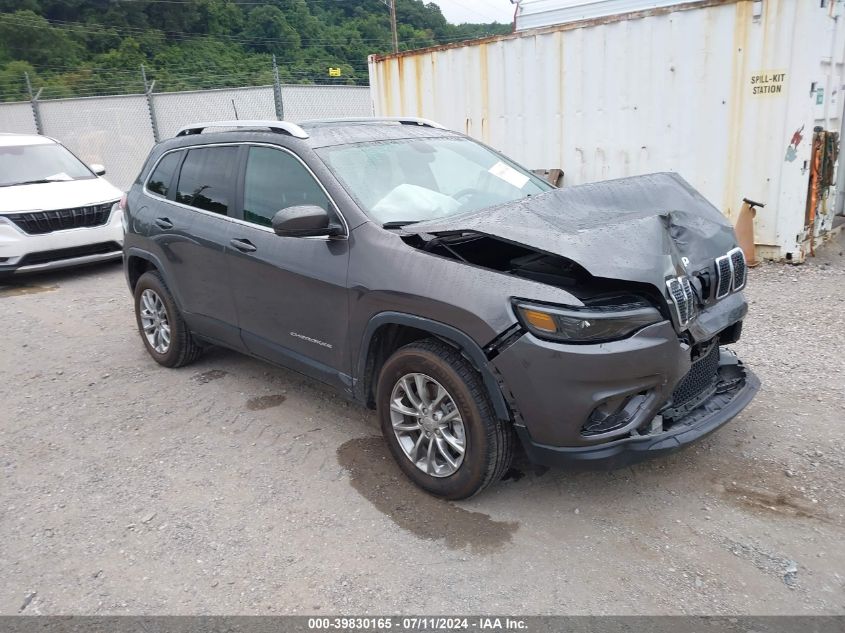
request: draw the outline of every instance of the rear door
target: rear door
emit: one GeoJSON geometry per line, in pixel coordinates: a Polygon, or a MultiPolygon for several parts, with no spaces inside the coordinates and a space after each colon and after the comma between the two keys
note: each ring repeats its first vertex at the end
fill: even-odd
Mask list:
{"type": "Polygon", "coordinates": [[[241,148],[237,145],[196,147],[176,152],[173,159],[169,153],[160,160],[147,185],[147,193],[158,197],[150,217],[150,231],[160,253],[166,260],[168,277],[191,329],[204,336],[236,348],[242,347],[237,325],[237,315],[231,290],[227,255],[233,235],[237,178],[241,148]],[[174,172],[167,186],[165,181],[170,170],[174,172]]]}
{"type": "Polygon", "coordinates": [[[242,220],[236,227],[230,259],[233,289],[243,341],[250,352],[339,387],[344,386],[344,376],[350,374],[344,360],[347,327],[347,277],[349,250],[348,239],[280,237],[270,227],[275,212],[293,205],[314,204],[337,214],[325,191],[302,161],[291,152],[277,147],[255,145],[246,147],[245,168],[241,184],[242,220]]]}

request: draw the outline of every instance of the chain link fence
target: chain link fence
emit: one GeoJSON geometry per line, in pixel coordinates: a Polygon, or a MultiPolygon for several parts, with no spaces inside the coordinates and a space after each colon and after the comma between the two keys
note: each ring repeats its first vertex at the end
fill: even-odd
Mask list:
{"type": "Polygon", "coordinates": [[[280,113],[285,120],[297,122],[315,118],[372,116],[372,103],[368,87],[333,85],[301,85],[297,84],[208,90],[43,100],[36,97],[30,102],[0,103],[0,132],[25,133],[41,133],[57,139],[87,163],[100,163],[106,167],[108,180],[123,190],[129,189],[155,141],[172,137],[181,127],[195,122],[238,119],[277,119],[280,113]]]}

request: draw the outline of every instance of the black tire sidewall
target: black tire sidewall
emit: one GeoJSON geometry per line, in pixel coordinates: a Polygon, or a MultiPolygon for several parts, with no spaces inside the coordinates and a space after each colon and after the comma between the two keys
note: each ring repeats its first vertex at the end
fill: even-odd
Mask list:
{"type": "Polygon", "coordinates": [[[420,487],[437,496],[449,499],[462,499],[471,496],[480,490],[486,483],[491,462],[491,447],[482,411],[487,409],[486,403],[476,401],[469,387],[448,361],[429,350],[408,346],[397,351],[385,364],[380,372],[376,398],[382,432],[394,458],[405,474],[420,487]],[[449,393],[460,411],[466,434],[466,447],[463,462],[455,473],[447,477],[434,477],[423,472],[413,464],[405,454],[394,434],[390,417],[389,400],[396,382],[407,373],[423,373],[438,381],[449,393]]]}
{"type": "Polygon", "coordinates": [[[176,366],[181,356],[180,346],[185,344],[184,323],[169,291],[157,273],[147,272],[142,275],[135,286],[134,297],[135,314],[137,327],[143,343],[147,351],[156,362],[164,366],[171,367],[176,366]],[[164,302],[171,331],[170,347],[164,354],[158,353],[149,343],[143,330],[140,313],[141,294],[147,289],[152,289],[164,302]]]}

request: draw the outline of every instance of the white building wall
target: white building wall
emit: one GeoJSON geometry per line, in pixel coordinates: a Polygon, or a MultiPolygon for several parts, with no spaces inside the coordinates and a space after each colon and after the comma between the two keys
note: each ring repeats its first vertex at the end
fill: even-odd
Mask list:
{"type": "Polygon", "coordinates": [[[842,19],[836,22],[816,0],[704,0],[637,12],[631,16],[613,16],[533,30],[467,44],[454,44],[370,60],[370,77],[376,115],[424,116],[469,134],[509,154],[530,168],[563,168],[566,185],[665,170],[678,172],[734,220],[745,196],[768,205],[756,215],[756,236],[761,256],[801,258],[809,159],[814,124],[838,132],[843,101],[837,97],[845,54],[842,19]],[[812,82],[823,88],[822,103],[817,107],[818,91],[811,93],[812,82]],[[790,142],[800,129],[801,142],[789,152],[790,142]]]}

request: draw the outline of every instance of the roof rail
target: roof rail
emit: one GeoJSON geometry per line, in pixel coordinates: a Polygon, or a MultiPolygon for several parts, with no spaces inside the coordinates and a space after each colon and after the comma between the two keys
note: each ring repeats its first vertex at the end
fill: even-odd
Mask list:
{"type": "Polygon", "coordinates": [[[284,134],[301,139],[306,139],[310,136],[299,125],[285,121],[265,120],[230,120],[226,121],[220,121],[197,123],[182,127],[176,134],[177,137],[202,133],[206,128],[267,128],[271,131],[278,133],[284,134]]]}
{"type": "Polygon", "coordinates": [[[346,124],[354,125],[375,124],[391,123],[401,125],[413,125],[438,129],[446,129],[443,125],[427,119],[412,117],[353,117],[349,118],[337,118],[317,119],[305,121],[300,124],[304,128],[315,128],[346,124]]]}

